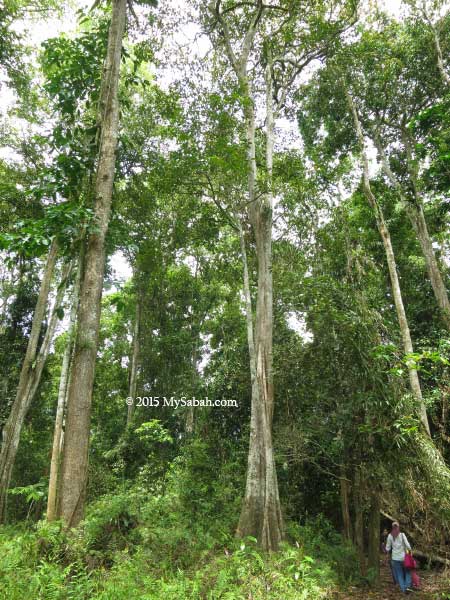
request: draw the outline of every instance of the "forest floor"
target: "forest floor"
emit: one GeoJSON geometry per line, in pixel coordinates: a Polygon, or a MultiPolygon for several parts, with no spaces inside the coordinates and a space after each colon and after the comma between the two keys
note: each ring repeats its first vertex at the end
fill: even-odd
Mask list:
{"type": "MultiPolygon", "coordinates": [[[[406,597],[393,582],[389,566],[383,558],[380,564],[380,586],[376,589],[368,589],[362,590],[361,588],[353,587],[341,593],[336,597],[340,600],[366,599],[377,600],[392,600],[406,597]]],[[[421,582],[421,586],[420,590],[416,590],[408,596],[418,600],[450,600],[450,573],[439,570],[422,570],[418,571],[421,582]]]]}

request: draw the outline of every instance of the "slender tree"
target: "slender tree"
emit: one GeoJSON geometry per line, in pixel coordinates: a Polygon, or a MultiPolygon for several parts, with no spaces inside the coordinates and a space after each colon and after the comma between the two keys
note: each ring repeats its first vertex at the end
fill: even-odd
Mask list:
{"type": "Polygon", "coordinates": [[[135,405],[134,400],[136,396],[139,371],[140,351],[140,344],[141,324],[142,312],[141,299],[139,294],[137,273],[136,270],[134,274],[135,290],[135,311],[133,327],[132,342],[132,349],[130,365],[129,393],[129,397],[133,399],[132,403],[128,404],[127,413],[127,419],[126,423],[127,427],[131,425],[133,418],[135,405]]]}
{"type": "Polygon", "coordinates": [[[80,283],[81,279],[81,256],[80,256],[76,278],[73,286],[71,302],[71,306],[66,343],[63,355],[57,402],[50,469],[47,508],[47,520],[52,522],[56,517],[58,478],[59,474],[64,435],[63,428],[65,410],[69,383],[70,367],[73,354],[76,318],[78,308],[80,283]]]}
{"type": "Polygon", "coordinates": [[[416,148],[420,147],[411,126],[421,112],[431,106],[443,91],[434,59],[427,50],[429,45],[429,33],[420,18],[417,22],[408,22],[403,25],[390,21],[385,28],[379,31],[368,29],[363,33],[361,40],[344,50],[352,65],[352,95],[359,105],[359,119],[365,135],[371,139],[377,149],[383,171],[389,183],[396,192],[416,234],[423,255],[428,276],[444,323],[450,328],[450,304],[443,271],[435,252],[424,210],[424,206],[429,192],[423,184],[421,173],[424,162],[416,148]]]}
{"type": "MultiPolygon", "coordinates": [[[[390,233],[384,217],[383,211],[372,190],[370,179],[369,162],[365,145],[365,141],[357,109],[353,99],[344,81],[344,90],[350,112],[352,116],[357,137],[360,148],[363,174],[363,183],[365,196],[373,211],[385,251],[390,278],[392,291],[405,354],[410,356],[414,351],[413,345],[402,295],[394,251],[392,245],[390,233]]],[[[429,424],[417,370],[412,360],[408,358],[408,371],[411,390],[417,402],[419,417],[426,431],[430,434],[429,424]]]]}
{"type": "Polygon", "coordinates": [[[0,521],[4,521],[6,514],[7,493],[24,419],[29,406],[30,392],[33,376],[33,370],[38,352],[39,339],[48,304],[48,300],[53,274],[55,268],[58,252],[58,245],[55,238],[51,245],[46,262],[33,318],[31,331],[24,360],[22,366],[16,396],[8,419],[4,427],[2,445],[0,456],[0,521]]]}

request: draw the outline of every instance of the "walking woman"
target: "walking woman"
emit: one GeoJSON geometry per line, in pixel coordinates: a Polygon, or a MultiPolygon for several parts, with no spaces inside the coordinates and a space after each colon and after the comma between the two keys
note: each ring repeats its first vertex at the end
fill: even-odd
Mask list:
{"type": "Polygon", "coordinates": [[[392,524],[392,529],[388,536],[386,544],[386,551],[391,553],[391,559],[392,571],[396,582],[400,587],[401,591],[406,594],[411,592],[411,572],[403,566],[406,553],[411,551],[411,547],[405,534],[400,531],[400,527],[398,522],[394,521],[392,524]]]}

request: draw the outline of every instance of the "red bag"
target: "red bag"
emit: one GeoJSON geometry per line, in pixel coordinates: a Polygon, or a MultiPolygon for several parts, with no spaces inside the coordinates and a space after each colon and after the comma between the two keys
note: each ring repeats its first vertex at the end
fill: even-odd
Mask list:
{"type": "Polygon", "coordinates": [[[408,553],[405,555],[404,562],[404,567],[407,569],[413,570],[414,569],[417,567],[417,564],[412,555],[413,554],[408,553]]]}
{"type": "Polygon", "coordinates": [[[415,570],[414,569],[411,573],[412,582],[413,588],[418,589],[420,588],[420,580],[419,576],[415,570]]]}

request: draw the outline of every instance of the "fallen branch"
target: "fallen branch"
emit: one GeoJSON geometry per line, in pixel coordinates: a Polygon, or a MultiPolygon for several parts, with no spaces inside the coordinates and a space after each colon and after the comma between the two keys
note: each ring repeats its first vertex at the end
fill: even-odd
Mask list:
{"type": "Polygon", "coordinates": [[[433,554],[428,554],[423,552],[419,550],[414,549],[413,552],[413,556],[417,558],[427,560],[428,562],[432,562],[441,564],[446,566],[450,566],[450,560],[446,558],[433,554]]]}

